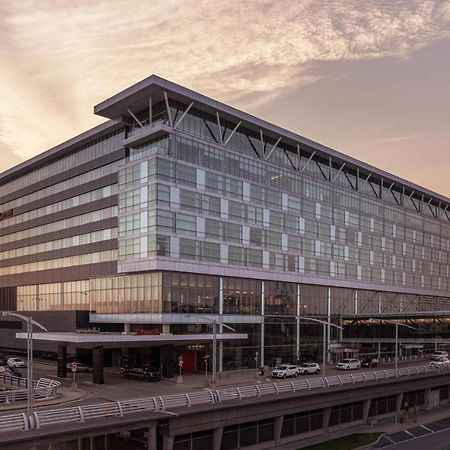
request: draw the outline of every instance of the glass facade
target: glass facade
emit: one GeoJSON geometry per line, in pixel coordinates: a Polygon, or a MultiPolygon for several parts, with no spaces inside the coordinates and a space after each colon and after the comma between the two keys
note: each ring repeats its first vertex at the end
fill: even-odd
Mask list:
{"type": "Polygon", "coordinates": [[[259,161],[255,158],[205,142],[201,143],[179,134],[131,150],[131,158],[119,172],[119,256],[121,260],[133,260],[166,255],[173,260],[194,261],[273,272],[284,272],[380,285],[432,290],[444,292],[449,290],[450,227],[443,221],[430,219],[401,207],[314,178],[308,174],[299,174],[268,161],[259,161]]]}

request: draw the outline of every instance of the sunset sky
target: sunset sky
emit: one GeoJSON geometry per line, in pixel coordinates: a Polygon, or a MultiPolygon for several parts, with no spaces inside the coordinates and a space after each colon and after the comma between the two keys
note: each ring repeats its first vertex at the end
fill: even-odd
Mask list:
{"type": "Polygon", "coordinates": [[[0,0],[0,172],[45,150],[103,121],[93,114],[93,105],[153,73],[217,99],[450,197],[450,1],[414,0],[296,0],[292,1],[110,0],[0,0]]]}

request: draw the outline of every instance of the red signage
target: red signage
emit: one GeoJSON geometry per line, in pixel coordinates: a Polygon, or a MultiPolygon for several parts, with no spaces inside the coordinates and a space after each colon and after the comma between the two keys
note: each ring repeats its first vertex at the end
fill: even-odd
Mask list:
{"type": "Polygon", "coordinates": [[[6,218],[13,216],[13,209],[10,209],[0,213],[0,221],[6,218]]]}

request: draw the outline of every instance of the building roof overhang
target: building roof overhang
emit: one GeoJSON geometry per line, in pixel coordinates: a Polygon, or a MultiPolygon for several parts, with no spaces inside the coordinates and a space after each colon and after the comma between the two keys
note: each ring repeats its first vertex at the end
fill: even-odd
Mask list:
{"type": "MultiPolygon", "coordinates": [[[[213,334],[171,334],[149,335],[140,335],[129,333],[87,333],[65,332],[34,332],[32,336],[33,341],[43,341],[49,343],[55,343],[72,344],[78,347],[93,348],[91,347],[103,346],[108,348],[115,347],[159,346],[169,344],[187,345],[213,342],[214,338],[219,342],[248,339],[248,335],[244,333],[216,333],[215,338],[213,334]]],[[[27,333],[17,332],[15,338],[22,339],[27,339],[27,333]]]]}
{"type": "Polygon", "coordinates": [[[243,126],[258,133],[261,130],[276,141],[280,136],[284,142],[295,147],[299,143],[304,150],[315,151],[317,156],[327,160],[331,157],[334,162],[341,164],[345,163],[346,167],[355,170],[360,169],[365,175],[372,174],[383,179],[385,183],[395,183],[406,187],[411,191],[424,194],[436,201],[441,201],[446,204],[450,203],[449,198],[370,165],[345,154],[292,132],[247,113],[155,75],[152,75],[129,87],[95,106],[94,113],[113,120],[119,120],[130,116],[129,110],[137,113],[148,108],[150,95],[154,104],[165,99],[164,92],[172,99],[189,105],[193,101],[195,109],[215,115],[217,111],[221,118],[234,123],[241,121],[243,126]]]}

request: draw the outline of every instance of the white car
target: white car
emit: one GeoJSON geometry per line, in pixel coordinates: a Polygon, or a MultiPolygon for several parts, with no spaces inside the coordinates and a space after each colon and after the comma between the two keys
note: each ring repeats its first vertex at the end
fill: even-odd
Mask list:
{"type": "Polygon", "coordinates": [[[359,369],[361,367],[361,363],[360,360],[353,358],[346,358],[348,359],[344,359],[336,365],[336,369],[345,370],[355,369],[359,369]]]}
{"type": "Polygon", "coordinates": [[[272,371],[271,376],[274,378],[282,378],[284,379],[288,377],[296,377],[298,374],[298,366],[294,365],[289,365],[285,364],[277,367],[272,371]]]}
{"type": "Polygon", "coordinates": [[[26,367],[26,364],[24,360],[20,358],[9,358],[7,361],[7,365],[10,367],[20,368],[21,367],[26,367]]]}
{"type": "Polygon", "coordinates": [[[434,361],[442,361],[442,359],[444,359],[448,358],[448,352],[444,351],[435,351],[431,356],[431,360],[434,361]]]}
{"type": "Polygon", "coordinates": [[[431,361],[430,366],[434,368],[440,368],[449,367],[450,365],[450,359],[448,358],[442,358],[438,361],[434,360],[435,361],[431,361]]]}
{"type": "Polygon", "coordinates": [[[320,366],[316,363],[303,363],[298,366],[298,374],[306,375],[307,374],[319,374],[320,372],[320,366]]]}

